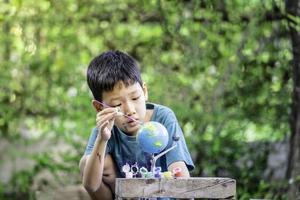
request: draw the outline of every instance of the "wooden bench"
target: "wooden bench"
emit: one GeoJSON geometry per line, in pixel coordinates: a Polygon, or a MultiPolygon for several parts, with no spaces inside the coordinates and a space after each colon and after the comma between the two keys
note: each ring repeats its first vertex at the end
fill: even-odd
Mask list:
{"type": "Polygon", "coordinates": [[[116,181],[116,192],[115,190],[117,200],[128,198],[152,198],[159,197],[184,198],[197,198],[220,199],[235,199],[236,195],[236,180],[229,178],[195,178],[188,178],[166,179],[156,179],[134,178],[117,178],[116,181]]]}

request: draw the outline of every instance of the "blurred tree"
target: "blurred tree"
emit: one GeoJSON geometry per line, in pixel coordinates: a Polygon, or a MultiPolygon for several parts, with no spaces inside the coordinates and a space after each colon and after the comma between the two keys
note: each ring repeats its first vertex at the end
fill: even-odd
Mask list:
{"type": "MultiPolygon", "coordinates": [[[[143,79],[147,82],[151,101],[169,106],[174,110],[182,126],[196,165],[195,176],[229,176],[238,179],[238,191],[241,200],[256,196],[275,199],[278,195],[284,196],[284,192],[271,184],[270,177],[261,177],[266,166],[270,143],[281,140],[289,136],[289,123],[291,98],[287,98],[292,92],[292,73],[295,78],[297,73],[290,68],[292,55],[284,2],[280,0],[264,1],[215,1],[205,0],[201,1],[125,0],[85,0],[79,1],[63,0],[59,1],[47,0],[36,1],[24,0],[3,0],[0,9],[0,21],[2,29],[0,33],[0,78],[0,135],[11,141],[21,138],[37,139],[44,138],[62,138],[73,145],[79,158],[83,152],[89,133],[94,124],[95,113],[90,104],[92,98],[88,90],[85,78],[86,67],[91,58],[108,49],[120,49],[128,52],[140,61],[143,79]]],[[[290,25],[296,24],[293,15],[289,15],[290,25]]]]}
{"type": "Polygon", "coordinates": [[[289,194],[289,199],[296,199],[300,197],[300,0],[288,0],[286,2],[287,18],[290,30],[291,40],[293,52],[292,72],[293,76],[293,90],[292,101],[291,124],[290,149],[289,155],[289,159],[287,173],[287,177],[290,181],[289,194]]]}
{"type": "MultiPolygon", "coordinates": [[[[3,61],[8,65],[9,59],[10,61],[11,51],[11,38],[9,33],[10,31],[11,22],[8,20],[7,20],[2,23],[3,37],[2,36],[3,45],[3,51],[2,53],[3,57],[3,61]]],[[[6,136],[8,135],[8,120],[2,120],[6,118],[7,112],[1,112],[0,117],[0,134],[2,134],[6,136]]],[[[4,105],[8,105],[9,101],[9,96],[3,95],[1,95],[1,101],[4,105]]],[[[6,70],[2,70],[1,73],[7,80],[7,72],[6,70]]],[[[5,93],[8,92],[8,88],[6,88],[1,91],[1,92],[5,93]]],[[[9,0],[5,0],[4,4],[5,2],[6,6],[9,2],[9,0]]],[[[5,83],[4,79],[2,80],[1,81],[1,85],[5,83]]],[[[8,11],[7,11],[3,13],[8,15],[8,11]]]]}

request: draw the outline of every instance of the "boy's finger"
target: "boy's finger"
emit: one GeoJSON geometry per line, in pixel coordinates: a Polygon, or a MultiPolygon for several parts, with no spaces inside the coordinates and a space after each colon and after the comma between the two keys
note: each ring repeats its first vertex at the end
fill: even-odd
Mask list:
{"type": "Polygon", "coordinates": [[[118,113],[111,113],[109,114],[108,114],[104,116],[97,116],[96,121],[96,122],[100,122],[109,121],[113,119],[116,115],[118,113]]]}
{"type": "Polygon", "coordinates": [[[108,107],[110,108],[106,108],[101,111],[97,113],[97,116],[105,115],[109,113],[117,112],[117,109],[112,107],[108,107]]]}
{"type": "Polygon", "coordinates": [[[108,123],[109,125],[109,121],[105,121],[102,125],[99,126],[101,127],[99,127],[101,131],[102,133],[104,129],[104,128],[107,127],[108,123]]]}

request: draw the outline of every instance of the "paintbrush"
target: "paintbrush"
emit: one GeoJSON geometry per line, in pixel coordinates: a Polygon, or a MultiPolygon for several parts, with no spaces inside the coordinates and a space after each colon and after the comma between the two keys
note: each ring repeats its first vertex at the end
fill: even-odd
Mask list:
{"type": "Polygon", "coordinates": [[[117,111],[117,116],[123,116],[133,121],[137,122],[142,125],[144,123],[140,121],[135,119],[135,118],[132,117],[125,114],[126,113],[121,112],[119,107],[113,107],[106,104],[102,102],[95,100],[105,108],[115,108],[117,111]]]}

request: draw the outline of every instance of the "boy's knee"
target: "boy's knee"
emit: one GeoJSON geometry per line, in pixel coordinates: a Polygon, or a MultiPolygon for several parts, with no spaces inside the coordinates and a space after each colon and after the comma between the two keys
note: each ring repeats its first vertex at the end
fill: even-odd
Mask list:
{"type": "Polygon", "coordinates": [[[102,181],[108,185],[113,192],[115,191],[115,179],[117,178],[116,167],[115,163],[111,156],[112,155],[107,155],[105,161],[105,165],[103,173],[102,181]]]}
{"type": "Polygon", "coordinates": [[[116,176],[114,175],[104,175],[102,178],[103,182],[107,183],[105,184],[110,184],[115,183],[116,176]]]}
{"type": "Polygon", "coordinates": [[[109,185],[109,187],[114,194],[115,190],[115,185],[116,175],[114,174],[110,174],[108,175],[103,175],[102,180],[108,187],[109,185]]]}

